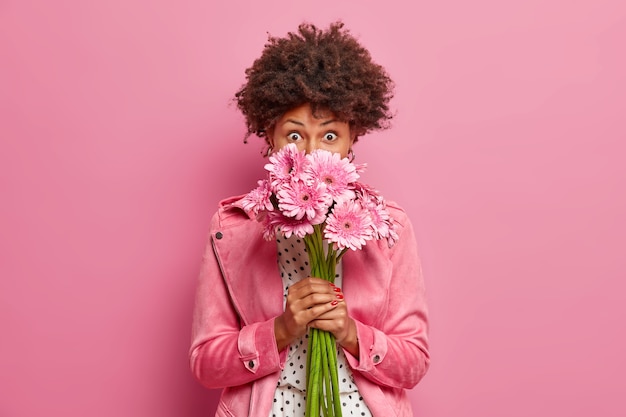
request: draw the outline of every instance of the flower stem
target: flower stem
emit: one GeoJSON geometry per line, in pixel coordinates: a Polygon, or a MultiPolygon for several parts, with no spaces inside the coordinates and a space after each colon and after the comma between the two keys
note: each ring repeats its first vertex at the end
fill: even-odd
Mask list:
{"type": "MultiPolygon", "coordinates": [[[[326,417],[341,417],[341,404],[339,394],[339,389],[337,365],[337,349],[335,340],[331,333],[310,327],[308,336],[307,363],[307,390],[306,417],[320,417],[320,412],[326,417]]],[[[323,225],[313,225],[314,233],[305,236],[304,241],[308,253],[311,270],[311,276],[322,278],[334,284],[336,265],[338,261],[337,251],[329,244],[325,251],[323,236],[323,225]]]]}
{"type": "Polygon", "coordinates": [[[332,389],[334,411],[334,415],[338,417],[342,415],[341,408],[341,404],[339,394],[338,370],[337,369],[337,350],[335,338],[327,332],[325,332],[327,337],[326,344],[327,342],[327,348],[329,363],[329,367],[331,375],[332,384],[333,390],[332,389]]]}
{"type": "Polygon", "coordinates": [[[321,394],[320,389],[321,359],[318,340],[318,333],[317,329],[310,329],[309,335],[310,343],[309,342],[310,347],[309,356],[311,356],[310,365],[307,370],[307,391],[306,412],[306,416],[311,417],[319,415],[320,402],[319,402],[321,394]]]}
{"type": "Polygon", "coordinates": [[[324,392],[326,398],[322,398],[321,402],[324,416],[329,417],[333,417],[334,413],[331,412],[335,410],[334,409],[332,402],[333,397],[331,397],[332,387],[330,379],[328,351],[327,352],[326,333],[328,332],[320,332],[321,359],[322,371],[323,376],[322,383],[323,387],[322,392],[324,392]]]}
{"type": "Polygon", "coordinates": [[[345,249],[342,249],[338,256],[337,255],[336,259],[337,264],[348,250],[348,248],[343,248],[345,249]]]}

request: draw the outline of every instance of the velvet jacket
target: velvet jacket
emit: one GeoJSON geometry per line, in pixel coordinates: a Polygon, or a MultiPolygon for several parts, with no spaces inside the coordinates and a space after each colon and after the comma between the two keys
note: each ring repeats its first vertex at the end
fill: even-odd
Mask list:
{"type": "MultiPolygon", "coordinates": [[[[278,351],[274,333],[274,319],[283,313],[283,290],[277,262],[277,244],[263,240],[261,224],[249,216],[240,206],[238,196],[222,201],[211,222],[209,240],[203,259],[196,295],[190,353],[190,363],[194,376],[207,388],[224,388],[215,416],[267,417],[280,373],[287,356],[288,348],[278,351]]],[[[413,229],[404,211],[392,203],[388,203],[388,211],[398,223],[398,242],[390,249],[385,241],[370,241],[361,251],[348,251],[343,258],[343,291],[350,316],[355,320],[359,345],[359,358],[345,352],[359,391],[375,417],[413,416],[406,391],[416,385],[427,371],[429,364],[427,333],[427,312],[424,295],[424,288],[413,229]]]]}

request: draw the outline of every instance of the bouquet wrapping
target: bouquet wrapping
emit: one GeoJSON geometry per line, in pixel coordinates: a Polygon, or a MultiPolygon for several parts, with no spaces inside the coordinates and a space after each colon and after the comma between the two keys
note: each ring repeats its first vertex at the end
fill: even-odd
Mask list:
{"type": "MultiPolygon", "coordinates": [[[[254,214],[263,225],[263,237],[273,241],[278,233],[286,238],[296,235],[304,240],[311,268],[311,275],[334,283],[336,265],[348,250],[359,250],[369,241],[375,239],[386,239],[390,247],[397,239],[394,221],[387,210],[385,201],[376,190],[357,181],[366,165],[357,165],[335,153],[322,150],[317,150],[307,155],[294,144],[289,144],[270,156],[265,168],[268,172],[267,178],[258,181],[258,186],[244,197],[243,206],[245,210],[254,214]]],[[[341,404],[339,398],[337,368],[337,350],[335,338],[328,332],[310,328],[308,336],[306,417],[329,416],[341,416],[341,404]]]]}

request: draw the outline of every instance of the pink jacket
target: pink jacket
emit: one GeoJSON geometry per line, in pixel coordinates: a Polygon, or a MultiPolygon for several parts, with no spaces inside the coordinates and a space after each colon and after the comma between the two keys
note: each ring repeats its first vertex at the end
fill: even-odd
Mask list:
{"type": "MultiPolygon", "coordinates": [[[[278,352],[274,334],[274,318],[283,313],[283,290],[278,268],[276,243],[263,240],[261,225],[246,214],[238,203],[239,196],[222,201],[211,222],[209,243],[204,255],[196,296],[190,354],[192,373],[207,388],[224,388],[215,416],[268,416],[277,382],[285,361],[288,349],[278,352]]],[[[375,417],[413,416],[405,390],[414,387],[426,373],[429,363],[427,336],[427,313],[424,296],[424,287],[411,223],[402,209],[389,202],[389,212],[399,224],[399,240],[390,250],[384,241],[370,241],[361,251],[349,252],[343,258],[343,290],[350,314],[356,323],[359,343],[359,359],[345,352],[358,389],[375,417]]]]}

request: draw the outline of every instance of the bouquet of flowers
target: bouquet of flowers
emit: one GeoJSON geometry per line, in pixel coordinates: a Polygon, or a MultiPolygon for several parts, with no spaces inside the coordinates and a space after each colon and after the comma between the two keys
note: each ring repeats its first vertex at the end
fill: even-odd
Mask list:
{"type": "MultiPolygon", "coordinates": [[[[348,249],[359,250],[371,239],[386,239],[390,247],[398,238],[394,222],[386,208],[386,203],[377,191],[357,181],[365,166],[357,165],[335,153],[322,150],[317,150],[307,155],[294,144],[289,144],[271,156],[265,168],[269,173],[268,178],[258,181],[258,186],[244,197],[242,206],[264,224],[264,239],[275,240],[277,232],[287,238],[296,235],[304,240],[311,268],[311,275],[334,283],[336,266],[348,249]]],[[[320,416],[320,408],[325,416],[341,416],[341,406],[339,398],[337,368],[337,351],[335,339],[330,333],[310,327],[308,339],[306,417],[320,416]]]]}

